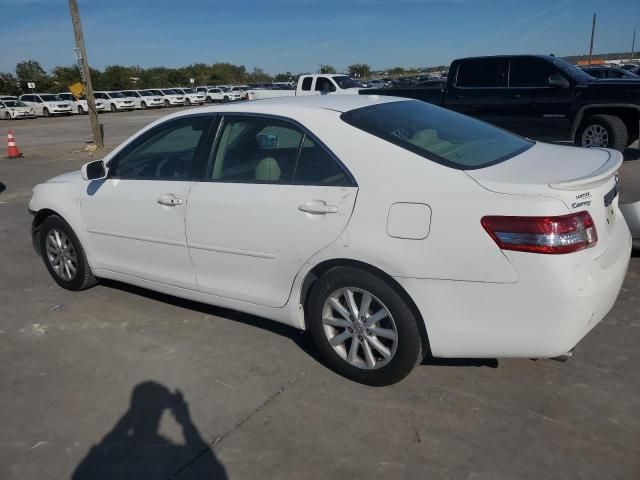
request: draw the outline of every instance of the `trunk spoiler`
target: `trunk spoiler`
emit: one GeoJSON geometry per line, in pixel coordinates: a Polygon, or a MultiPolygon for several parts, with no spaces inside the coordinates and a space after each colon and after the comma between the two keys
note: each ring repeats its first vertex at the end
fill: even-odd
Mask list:
{"type": "Polygon", "coordinates": [[[608,154],[608,158],[603,165],[593,172],[583,177],[556,182],[549,184],[549,187],[558,190],[571,190],[569,191],[581,190],[599,185],[607,180],[616,173],[622,164],[623,160],[623,154],[617,151],[606,149],[598,149],[608,154]]]}

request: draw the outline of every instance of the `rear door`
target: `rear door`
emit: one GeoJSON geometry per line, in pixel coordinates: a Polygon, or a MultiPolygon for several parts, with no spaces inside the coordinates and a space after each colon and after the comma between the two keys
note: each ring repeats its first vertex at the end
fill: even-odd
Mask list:
{"type": "Polygon", "coordinates": [[[524,92],[511,91],[508,87],[508,79],[509,59],[505,57],[489,57],[461,60],[458,65],[457,71],[452,73],[455,77],[452,83],[448,88],[445,98],[446,106],[451,109],[480,119],[518,133],[522,126],[522,121],[527,107],[532,101],[531,96],[524,92]]]}
{"type": "Polygon", "coordinates": [[[337,238],[345,228],[352,212],[357,192],[355,181],[335,157],[314,136],[297,125],[285,120],[262,116],[230,115],[223,119],[204,180],[195,183],[189,196],[186,227],[190,255],[196,270],[200,290],[205,293],[271,307],[281,307],[286,304],[296,275],[306,261],[337,238]]]}

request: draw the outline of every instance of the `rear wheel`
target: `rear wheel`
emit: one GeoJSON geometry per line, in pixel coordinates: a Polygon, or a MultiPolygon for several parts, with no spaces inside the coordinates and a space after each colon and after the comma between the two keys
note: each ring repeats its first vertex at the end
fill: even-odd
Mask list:
{"type": "Polygon", "coordinates": [[[369,272],[347,267],[336,267],[328,271],[319,278],[312,289],[306,311],[309,328],[320,353],[328,365],[338,373],[357,382],[374,386],[390,385],[404,379],[423,358],[422,342],[416,317],[403,298],[385,281],[369,272]]]}
{"type": "Polygon", "coordinates": [[[91,271],[83,248],[73,230],[61,217],[54,215],[45,219],[40,229],[40,250],[47,269],[55,281],[62,287],[69,290],[83,290],[96,284],[97,282],[91,271]]]}
{"type": "Polygon", "coordinates": [[[621,151],[625,149],[628,143],[628,132],[625,124],[620,118],[612,115],[598,114],[589,117],[585,119],[576,135],[575,143],[579,146],[589,148],[597,147],[604,148],[609,148],[621,151]]]}

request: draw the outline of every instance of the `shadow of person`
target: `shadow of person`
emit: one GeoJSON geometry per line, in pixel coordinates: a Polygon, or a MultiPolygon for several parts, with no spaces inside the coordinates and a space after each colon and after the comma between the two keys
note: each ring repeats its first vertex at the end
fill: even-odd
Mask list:
{"type": "Polygon", "coordinates": [[[191,419],[187,405],[180,391],[172,392],[164,386],[155,382],[149,381],[139,384],[134,388],[129,409],[99,444],[92,447],[88,454],[77,467],[72,476],[72,480],[148,480],[176,478],[181,480],[228,479],[226,472],[198,431],[191,419]],[[185,444],[177,444],[159,434],[160,421],[165,411],[169,411],[181,429],[185,444]]]}

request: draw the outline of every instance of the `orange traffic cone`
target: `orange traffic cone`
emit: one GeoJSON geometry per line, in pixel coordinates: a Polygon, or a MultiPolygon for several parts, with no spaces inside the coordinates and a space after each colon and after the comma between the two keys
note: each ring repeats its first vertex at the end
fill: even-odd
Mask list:
{"type": "Polygon", "coordinates": [[[7,152],[7,158],[10,159],[20,158],[24,156],[22,154],[16,145],[15,140],[13,136],[12,130],[8,130],[8,135],[7,139],[8,143],[7,152]]]}

